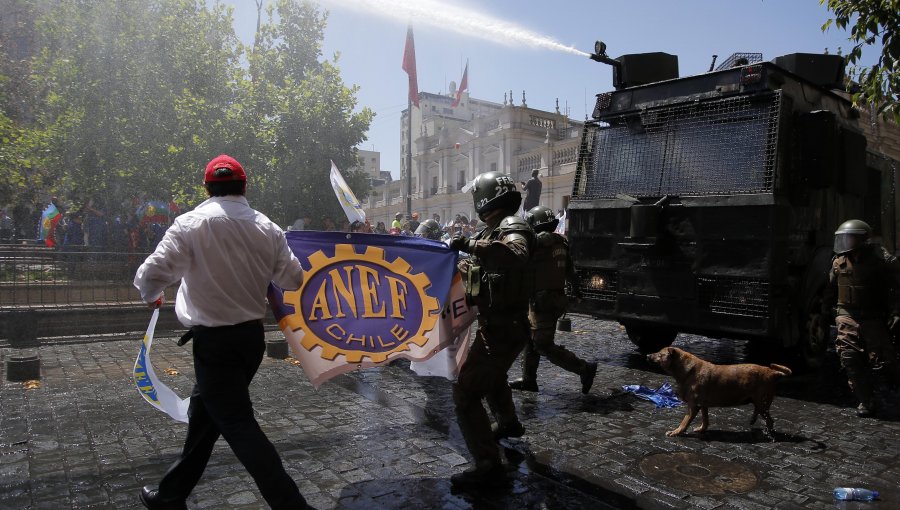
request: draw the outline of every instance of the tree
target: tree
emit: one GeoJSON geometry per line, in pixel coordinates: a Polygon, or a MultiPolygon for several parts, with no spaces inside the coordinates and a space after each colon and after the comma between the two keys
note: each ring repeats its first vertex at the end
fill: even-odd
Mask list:
{"type": "MultiPolygon", "coordinates": [[[[281,224],[288,224],[298,217],[307,216],[316,220],[324,216],[339,218],[344,215],[331,190],[329,179],[330,159],[343,169],[357,165],[356,146],[363,141],[374,113],[366,107],[355,113],[357,88],[344,86],[337,65],[337,57],[333,62],[321,61],[321,45],[326,19],[312,3],[280,0],[268,8],[268,18],[257,35],[250,66],[257,74],[249,85],[248,104],[244,109],[246,124],[253,127],[249,131],[258,137],[248,158],[262,171],[261,179],[248,189],[248,194],[262,198],[272,207],[273,220],[281,224]]],[[[368,193],[368,179],[359,172],[343,176],[360,199],[368,193]]]]}
{"type": "Polygon", "coordinates": [[[38,116],[40,126],[54,133],[49,171],[53,174],[52,185],[69,199],[79,203],[92,196],[113,196],[122,204],[139,195],[166,200],[177,197],[185,206],[201,197],[198,173],[186,170],[194,169],[228,138],[227,117],[233,101],[234,86],[240,75],[240,47],[225,9],[219,6],[210,10],[199,0],[98,0],[90,2],[60,0],[43,16],[40,25],[42,51],[35,64],[36,78],[45,92],[38,116]]]}
{"type": "Polygon", "coordinates": [[[853,105],[866,104],[873,105],[884,118],[900,123],[900,104],[897,97],[900,92],[900,40],[897,35],[900,24],[900,0],[820,0],[820,4],[825,5],[834,14],[834,18],[827,20],[821,28],[826,32],[833,24],[842,30],[851,25],[849,41],[854,45],[847,56],[847,61],[851,66],[849,75],[859,83],[859,90],[853,93],[853,105]],[[870,67],[860,66],[863,49],[877,43],[882,45],[881,55],[876,63],[870,67]]]}
{"type": "MultiPolygon", "coordinates": [[[[356,145],[363,141],[373,114],[367,109],[356,112],[356,88],[343,85],[336,63],[320,59],[325,19],[313,4],[282,0],[269,8],[250,52],[235,36],[231,8],[204,0],[0,0],[0,99],[0,168],[6,177],[0,196],[14,196],[30,188],[43,199],[54,193],[76,207],[93,197],[105,202],[108,208],[130,207],[132,198],[175,200],[182,206],[194,206],[205,197],[200,182],[205,161],[220,153],[231,153],[249,169],[249,193],[274,220],[284,225],[301,215],[341,214],[328,182],[329,158],[345,169],[356,164],[356,145]],[[17,60],[9,57],[7,49],[24,34],[32,34],[27,55],[17,60]],[[26,23],[8,23],[10,11],[26,23]]],[[[364,195],[368,184],[360,175],[344,176],[360,197],[364,195]]]]}

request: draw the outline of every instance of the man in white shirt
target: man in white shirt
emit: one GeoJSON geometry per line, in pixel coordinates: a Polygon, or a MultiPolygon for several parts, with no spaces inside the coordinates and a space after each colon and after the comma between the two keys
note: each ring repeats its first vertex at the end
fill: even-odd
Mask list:
{"type": "Polygon", "coordinates": [[[140,495],[143,504],[150,509],[181,509],[203,472],[219,435],[223,436],[237,457],[253,477],[264,499],[274,509],[304,509],[309,508],[294,482],[284,469],[280,457],[255,420],[248,387],[262,360],[265,347],[262,319],[266,310],[266,292],[270,281],[285,289],[298,289],[303,279],[303,272],[299,262],[289,249],[283,231],[265,216],[250,207],[245,197],[246,175],[240,164],[228,155],[220,155],[208,163],[204,183],[210,198],[192,211],[178,217],[155,250],[138,269],[134,281],[144,301],[158,307],[162,304],[164,288],[181,281],[174,307],[179,320],[191,329],[196,380],[190,401],[188,430],[183,451],[164,476],[158,488],[144,487],[140,495]]]}

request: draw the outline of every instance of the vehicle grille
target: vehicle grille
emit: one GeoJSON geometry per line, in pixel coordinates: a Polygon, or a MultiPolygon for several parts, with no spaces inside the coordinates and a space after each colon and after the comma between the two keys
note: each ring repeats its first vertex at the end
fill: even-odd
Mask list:
{"type": "Polygon", "coordinates": [[[727,315],[758,318],[764,318],[768,317],[769,284],[763,280],[739,277],[717,276],[698,276],[697,281],[700,307],[713,313],[727,315]]]}
{"type": "Polygon", "coordinates": [[[577,269],[576,273],[583,299],[599,301],[614,306],[617,294],[617,272],[608,270],[577,269]]]}
{"type": "Polygon", "coordinates": [[[614,198],[618,193],[636,197],[657,197],[665,195],[693,196],[715,194],[742,194],[771,192],[774,180],[781,101],[780,91],[758,96],[739,96],[700,102],[683,103],[647,109],[607,119],[600,123],[586,125],[580,151],[573,200],[588,200],[598,198],[614,198]]]}

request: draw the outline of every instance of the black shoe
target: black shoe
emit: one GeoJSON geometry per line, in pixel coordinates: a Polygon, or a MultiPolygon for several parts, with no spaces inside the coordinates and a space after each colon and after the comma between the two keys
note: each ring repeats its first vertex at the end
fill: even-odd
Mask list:
{"type": "Polygon", "coordinates": [[[536,381],[530,381],[523,379],[517,379],[508,383],[510,388],[516,390],[535,392],[539,391],[536,381]]]}
{"type": "Polygon", "coordinates": [[[492,424],[492,431],[494,439],[499,440],[509,438],[517,438],[522,437],[525,433],[525,428],[519,421],[514,425],[505,427],[501,429],[498,424],[492,424]]]}
{"type": "Polygon", "coordinates": [[[141,503],[147,508],[153,510],[186,510],[187,508],[185,500],[165,500],[160,497],[158,489],[152,488],[149,486],[144,486],[139,496],[141,503]]]}
{"type": "Polygon", "coordinates": [[[593,384],[598,369],[598,365],[595,361],[594,363],[587,363],[583,372],[580,377],[582,385],[582,394],[588,394],[593,384]]]}
{"type": "Polygon", "coordinates": [[[857,416],[863,418],[875,417],[877,413],[877,409],[874,403],[860,403],[856,411],[857,416]]]}
{"type": "Polygon", "coordinates": [[[471,468],[451,476],[451,490],[463,490],[482,489],[494,487],[499,487],[506,483],[506,474],[505,470],[501,464],[490,464],[486,466],[471,468]]]}

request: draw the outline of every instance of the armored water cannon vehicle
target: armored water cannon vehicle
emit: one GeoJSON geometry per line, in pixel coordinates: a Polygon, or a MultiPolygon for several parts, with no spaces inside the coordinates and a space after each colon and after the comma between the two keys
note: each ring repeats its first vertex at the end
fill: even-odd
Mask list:
{"type": "Polygon", "coordinates": [[[735,54],[707,73],[679,78],[677,57],[663,52],[607,57],[605,45],[598,43],[591,59],[613,66],[614,91],[597,94],[592,120],[585,122],[568,213],[569,240],[583,298],[572,310],[623,323],[630,339],[645,353],[670,344],[679,331],[719,338],[748,339],[761,345],[798,348],[810,365],[820,363],[830,337],[820,321],[821,295],[830,265],[834,229],[847,218],[863,219],[873,227],[875,238],[893,253],[897,247],[897,163],[900,158],[900,135],[895,125],[883,123],[853,108],[844,88],[843,58],[837,55],[792,54],[766,62],[759,53],[735,54]]]}

